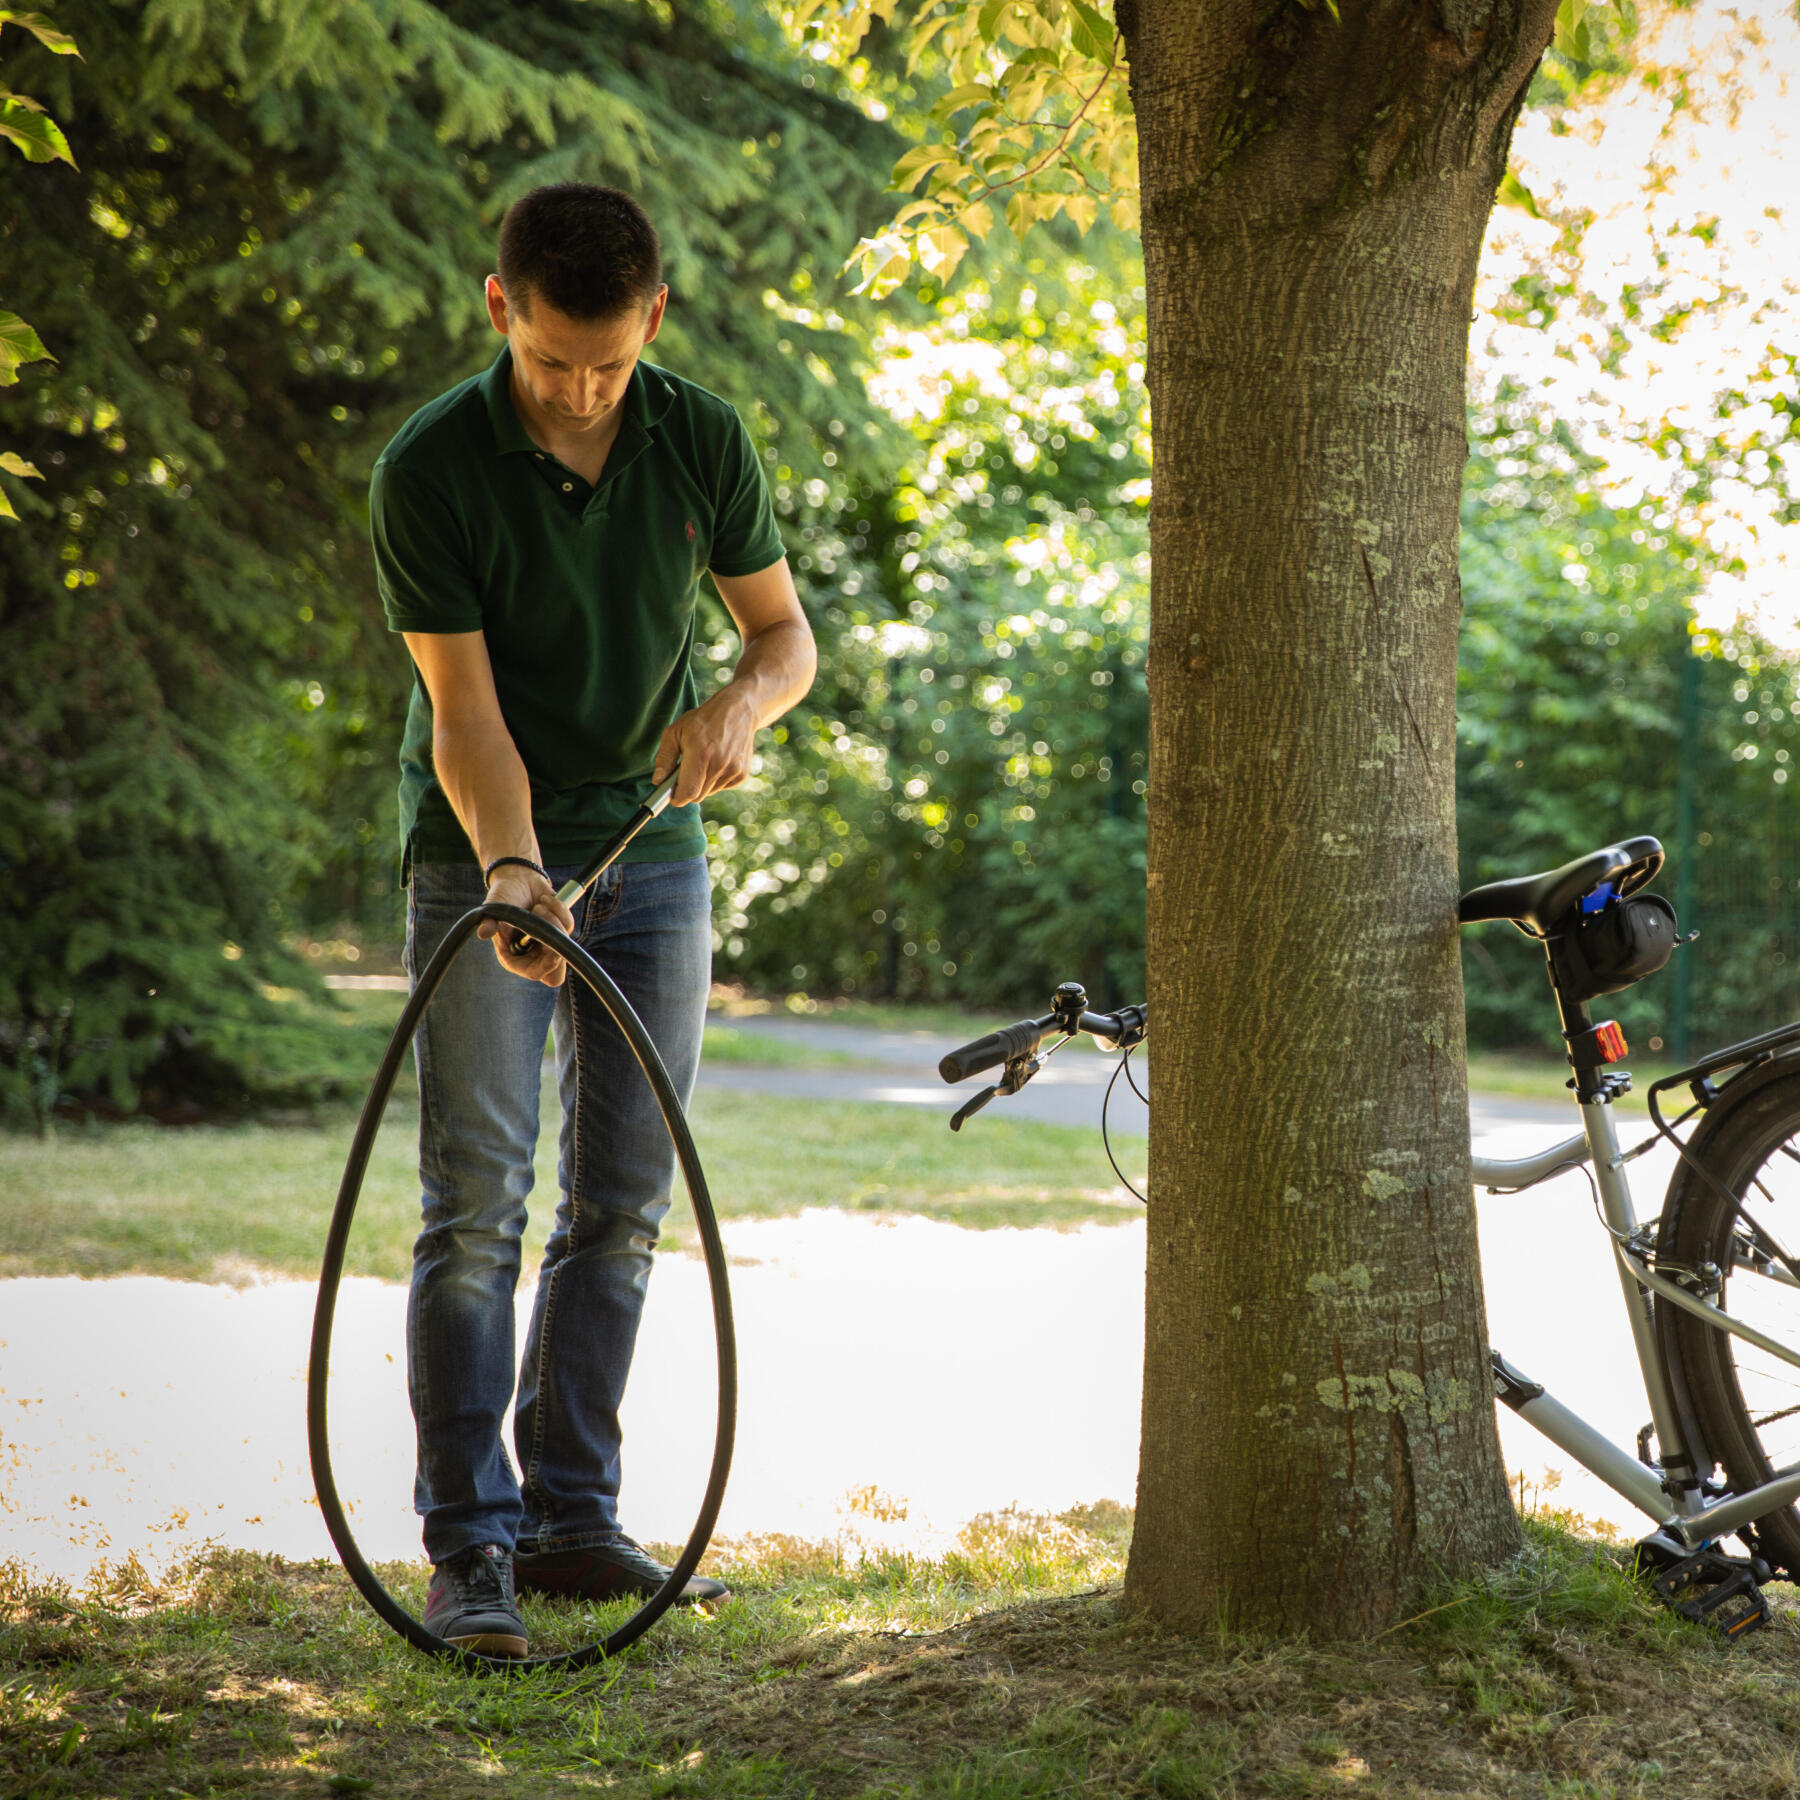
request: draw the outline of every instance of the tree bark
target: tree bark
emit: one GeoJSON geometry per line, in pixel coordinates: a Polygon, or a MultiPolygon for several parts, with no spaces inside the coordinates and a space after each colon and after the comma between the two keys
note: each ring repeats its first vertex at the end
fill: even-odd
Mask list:
{"type": "Polygon", "coordinates": [[[1153,429],[1149,979],[1155,1067],[1142,1464],[1127,1600],[1179,1626],[1361,1633],[1395,1621],[1430,1581],[1500,1559],[1519,1542],[1494,1426],[1470,1172],[1463,1013],[1456,939],[1455,688],[1465,355],[1476,265],[1518,106],[1552,27],[1556,0],[1342,0],[1342,17],[1299,0],[1120,0],[1140,136],[1153,429]]]}

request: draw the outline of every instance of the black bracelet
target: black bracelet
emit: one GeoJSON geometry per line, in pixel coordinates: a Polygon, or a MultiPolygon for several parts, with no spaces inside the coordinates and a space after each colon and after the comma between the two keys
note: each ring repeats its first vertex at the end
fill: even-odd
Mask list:
{"type": "Polygon", "coordinates": [[[546,870],[534,860],[521,856],[501,856],[489,863],[484,872],[484,885],[491,885],[495,870],[508,865],[522,866],[532,871],[548,882],[549,878],[546,870]]]}

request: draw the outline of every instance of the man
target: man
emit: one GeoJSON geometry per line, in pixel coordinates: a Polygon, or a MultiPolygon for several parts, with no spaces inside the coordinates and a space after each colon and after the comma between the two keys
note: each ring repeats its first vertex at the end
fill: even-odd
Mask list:
{"type": "MultiPolygon", "coordinates": [[[[529,192],[505,216],[486,306],[506,345],[491,368],[422,408],[382,453],[371,483],[372,532],[385,614],[409,650],[416,674],[402,752],[401,821],[409,899],[407,965],[415,980],[452,922],[486,898],[538,912],[593,949],[647,1026],[685,1103],[697,1068],[710,977],[711,905],[697,802],[745,779],[756,733],[806,694],[816,668],[812,639],[788,569],[754,444],[728,403],[638,358],[658,332],[668,299],[656,233],[635,201],[617,190],[563,183],[529,192]],[[700,701],[690,660],[699,578],[709,569],[743,641],[731,681],[700,701]],[[571,912],[555,892],[672,768],[679,771],[672,803],[571,912]]],[[[408,1375],[419,1445],[415,1502],[434,1569],[424,1620],[439,1635],[470,1649],[521,1656],[528,1648],[514,1589],[587,1598],[654,1592],[668,1573],[619,1529],[620,1408],[675,1154],[646,1081],[599,1001],[542,945],[516,952],[490,922],[491,955],[472,946],[459,959],[417,1031],[423,1208],[408,1309],[408,1375]],[[539,1070],[547,1029],[553,1036],[562,1106],[560,1198],[517,1381],[514,1476],[500,1441],[514,1386],[513,1302],[538,1123],[539,1070]]],[[[724,1597],[720,1584],[696,1578],[685,1592],[701,1602],[724,1597]]]]}

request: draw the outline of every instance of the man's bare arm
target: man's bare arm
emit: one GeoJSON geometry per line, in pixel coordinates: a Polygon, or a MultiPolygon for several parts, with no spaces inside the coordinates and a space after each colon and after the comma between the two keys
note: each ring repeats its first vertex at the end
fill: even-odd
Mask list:
{"type": "MultiPolygon", "coordinates": [[[[531,812],[529,780],[499,706],[483,633],[405,634],[404,640],[429,694],[433,710],[433,760],[437,778],[484,868],[499,856],[520,856],[541,863],[531,812]]],[[[547,882],[522,866],[508,865],[494,872],[487,898],[535,911],[570,932],[574,921],[547,882]]],[[[500,963],[512,972],[556,987],[567,973],[561,957],[535,943],[521,956],[506,947],[508,936],[490,921],[480,926],[480,934],[493,940],[500,963]]]]}
{"type": "Polygon", "coordinates": [[[736,577],[713,576],[719,591],[744,645],[730,682],[677,721],[662,735],[653,777],[660,781],[680,760],[680,775],[672,803],[689,804],[741,783],[750,772],[755,733],[790,710],[810,689],[818,666],[814,641],[785,558],[761,571],[736,577]]]}

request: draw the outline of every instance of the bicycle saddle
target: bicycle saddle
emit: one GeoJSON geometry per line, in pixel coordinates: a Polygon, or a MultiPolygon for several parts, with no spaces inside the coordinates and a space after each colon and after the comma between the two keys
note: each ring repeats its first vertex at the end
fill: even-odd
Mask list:
{"type": "MultiPolygon", "coordinates": [[[[1549,936],[1575,906],[1605,887],[1599,898],[1625,897],[1655,879],[1665,857],[1658,839],[1642,835],[1615,843],[1547,872],[1486,884],[1463,894],[1457,910],[1460,924],[1505,919],[1538,936],[1549,936]]],[[[1598,910],[1597,904],[1583,910],[1598,910]]]]}

